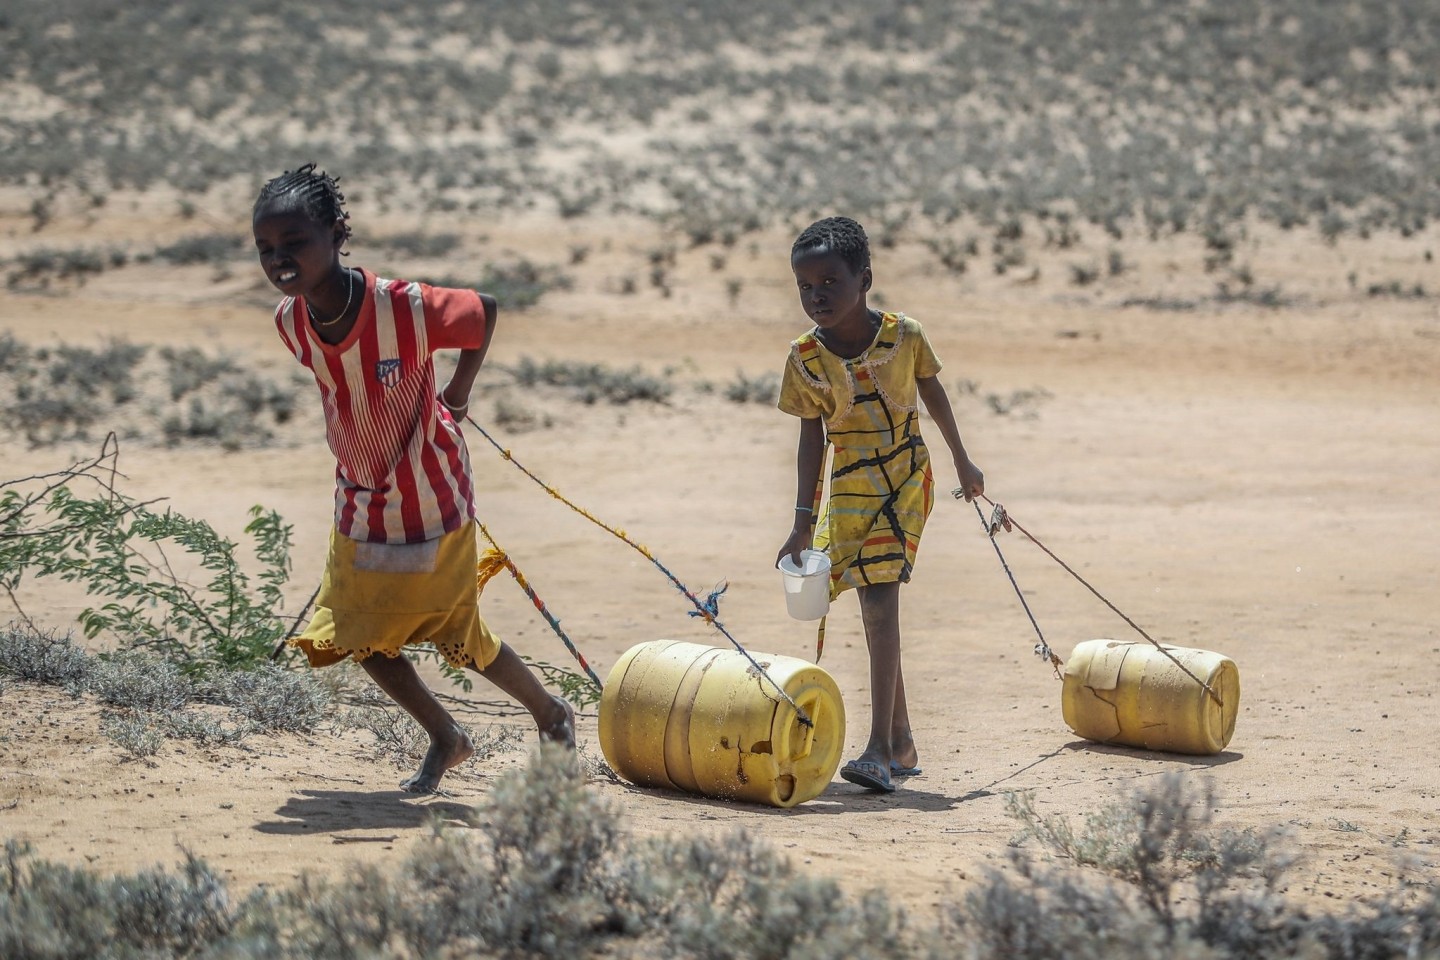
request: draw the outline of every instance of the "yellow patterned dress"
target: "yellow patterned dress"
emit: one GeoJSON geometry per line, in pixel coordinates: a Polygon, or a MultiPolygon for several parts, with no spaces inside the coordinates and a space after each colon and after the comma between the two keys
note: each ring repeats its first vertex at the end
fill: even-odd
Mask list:
{"type": "Polygon", "coordinates": [[[847,589],[874,583],[909,580],[923,527],[933,504],[933,482],[928,453],[917,426],[917,378],[936,376],[942,367],[918,322],[904,315],[886,313],[871,345],[854,359],[842,358],[821,344],[813,330],[793,341],[782,381],[779,409],[802,418],[821,418],[834,451],[828,499],[817,518],[814,545],[831,557],[831,599],[847,589]]]}

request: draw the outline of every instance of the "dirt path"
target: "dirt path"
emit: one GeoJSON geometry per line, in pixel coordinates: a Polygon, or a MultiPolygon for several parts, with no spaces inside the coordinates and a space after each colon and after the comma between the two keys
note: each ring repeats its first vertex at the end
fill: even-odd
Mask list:
{"type": "MultiPolygon", "coordinates": [[[[885,302],[920,317],[938,348],[967,442],[997,500],[1158,639],[1228,653],[1240,667],[1243,701],[1234,739],[1221,756],[1188,759],[1081,742],[1060,720],[1059,682],[1029,653],[1035,638],[969,506],[938,502],[903,607],[905,666],[924,774],[882,798],[837,781],[821,799],[784,812],[597,782],[636,833],[757,831],[798,862],[858,889],[877,885],[922,910],[1002,858],[1016,827],[1003,813],[1007,791],[1033,790],[1039,810],[1078,818],[1138,781],[1173,769],[1215,781],[1223,824],[1289,828],[1308,858],[1300,892],[1345,897],[1385,880],[1398,850],[1440,860],[1439,581],[1440,325],[1433,302],[1368,299],[1345,286],[1341,261],[1371,263],[1380,275],[1415,251],[1377,246],[1339,249],[1266,243],[1277,281],[1301,300],[1283,309],[1208,302],[1188,311],[1119,306],[1127,297],[1190,296],[1214,286],[1195,269],[1142,271],[1096,292],[992,278],[940,278],[919,247],[876,254],[885,302]]],[[[742,308],[727,309],[722,275],[677,265],[674,296],[616,294],[615,278],[642,261],[642,239],[574,267],[575,288],[505,322],[492,359],[505,365],[527,355],[673,370],[678,387],[669,406],[586,406],[549,394],[509,395],[552,426],[503,436],[526,465],[649,546],[693,588],[730,581],[722,610],[734,635],[758,651],[811,656],[812,626],[787,619],[772,559],[787,527],[796,425],[767,406],[729,403],[720,388],[736,374],[777,370],[796,326],[779,234],[732,254],[730,269],[746,277],[742,308]]],[[[500,753],[447,780],[451,795],[422,801],[393,792],[402,772],[370,754],[363,731],[255,740],[243,752],[169,744],[153,765],[127,761],[98,731],[98,709],[57,692],[7,683],[0,695],[0,829],[50,856],[112,870],[177,859],[179,846],[208,858],[241,885],[283,883],[307,867],[339,872],[353,859],[384,859],[424,834],[429,816],[455,817],[522,754],[500,753]]],[[[633,643],[664,637],[716,641],[641,559],[554,503],[475,438],[471,445],[486,520],[602,673],[633,643]]],[[[92,342],[98,335],[221,346],[271,370],[284,359],[251,278],[238,277],[199,305],[169,293],[193,288],[196,278],[104,275],[71,296],[0,297],[0,329],[27,341],[92,342]]],[[[130,489],[235,532],[252,502],[277,508],[297,529],[295,599],[309,596],[329,519],[330,457],[317,433],[291,446],[246,453],[125,446],[130,489]]],[[[1127,627],[1032,546],[1013,534],[1001,543],[1048,640],[1063,657],[1081,639],[1127,636],[1127,627]]],[[[868,708],[865,649],[852,596],[833,610],[825,663],[847,698],[849,753],[865,740],[868,708]]],[[[525,654],[560,663],[565,654],[510,583],[496,579],[485,595],[487,619],[525,654]]],[[[64,629],[84,599],[32,582],[19,598],[35,620],[64,629]]],[[[13,477],[62,464],[82,448],[31,451],[13,439],[2,448],[13,477]]],[[[564,235],[524,224],[514,241],[541,259],[564,235]]],[[[1195,265],[1183,250],[1143,253],[1195,265]]],[[[595,719],[584,717],[580,736],[594,746],[595,719]]]]}

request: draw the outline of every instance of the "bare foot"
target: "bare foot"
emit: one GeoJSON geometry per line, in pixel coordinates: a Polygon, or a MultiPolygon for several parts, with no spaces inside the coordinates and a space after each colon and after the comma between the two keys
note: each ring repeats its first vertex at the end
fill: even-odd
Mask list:
{"type": "Polygon", "coordinates": [[[449,733],[442,737],[434,738],[418,772],[400,784],[402,790],[413,793],[432,793],[436,791],[445,772],[468,759],[474,752],[474,746],[467,734],[457,725],[452,725],[449,733]]]}
{"type": "Polygon", "coordinates": [[[576,743],[573,708],[569,702],[557,696],[552,698],[554,708],[546,722],[539,722],[539,736],[542,741],[557,743],[571,750],[575,749],[576,743]]]}

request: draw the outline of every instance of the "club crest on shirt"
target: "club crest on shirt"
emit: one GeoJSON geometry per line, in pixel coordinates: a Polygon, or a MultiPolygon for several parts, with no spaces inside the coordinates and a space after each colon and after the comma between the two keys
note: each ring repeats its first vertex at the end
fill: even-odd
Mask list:
{"type": "Polygon", "coordinates": [[[402,361],[398,359],[386,359],[375,362],[375,379],[388,389],[393,388],[400,383],[402,375],[402,361]]]}

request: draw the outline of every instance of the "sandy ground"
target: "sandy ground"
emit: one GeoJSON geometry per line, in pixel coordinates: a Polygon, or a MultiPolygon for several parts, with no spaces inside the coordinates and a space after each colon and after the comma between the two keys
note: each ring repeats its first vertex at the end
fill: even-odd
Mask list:
{"type": "MultiPolygon", "coordinates": [[[[1007,791],[1033,791],[1040,811],[1080,816],[1168,770],[1214,781],[1224,825],[1287,828],[1306,856],[1293,893],[1346,899],[1390,880],[1398,852],[1440,862],[1440,590],[1440,321],[1434,301],[1365,297],[1365,282],[1401,276],[1440,287],[1424,254],[1435,236],[1330,246],[1281,235],[1259,245],[1256,270],[1295,299],[1284,308],[1208,302],[1189,312],[1119,306],[1128,297],[1204,296],[1214,290],[1189,239],[1126,250],[1137,269],[1089,288],[1071,286],[1058,256],[1033,283],[986,275],[946,276],[918,243],[875,252],[881,302],[922,319],[941,356],[964,436],[997,501],[1158,639],[1228,653],[1239,665],[1243,699],[1233,741],[1220,756],[1194,758],[1097,745],[1077,738],[1060,719],[1060,682],[1030,653],[1035,637],[969,505],[937,502],[902,609],[906,674],[924,774],[882,797],[837,780],[822,797],[788,812],[595,781],[635,834],[758,832],[807,870],[839,878],[852,890],[876,887],[923,911],[1001,860],[1017,825],[1003,813],[1007,791]],[[985,399],[1030,390],[1047,394],[1002,416],[985,399]]],[[[572,289],[503,319],[491,360],[501,365],[525,356],[674,369],[678,387],[669,406],[584,406],[549,393],[508,397],[552,417],[549,428],[500,435],[528,467],[645,544],[697,591],[728,579],[722,614],[736,637],[756,651],[813,656],[813,626],[788,619],[772,559],[789,525],[796,423],[765,405],[738,405],[693,385],[778,370],[800,324],[787,270],[788,231],[741,241],[718,273],[706,263],[711,250],[679,251],[670,298],[645,285],[645,251],[664,240],[645,224],[519,222],[490,229],[491,243],[553,263],[567,244],[591,244],[572,289]],[[738,304],[726,299],[727,277],[744,279],[738,304]],[[625,274],[641,278],[638,294],[619,293],[625,274]]],[[[98,730],[99,707],[52,689],[5,684],[0,713],[0,834],[30,840],[41,854],[110,871],[176,861],[182,846],[208,859],[242,888],[391,857],[425,834],[431,815],[456,819],[525,755],[503,752],[455,772],[441,797],[413,798],[394,789],[403,772],[378,756],[364,731],[252,739],[247,748],[210,750],[172,741],[152,763],[130,762],[98,730]]],[[[602,674],[631,644],[666,637],[721,643],[643,559],[557,504],[473,437],[483,517],[602,674]]],[[[259,277],[239,263],[232,278],[212,284],[209,270],[133,266],[48,297],[0,293],[0,327],[29,342],[88,343],[103,335],[233,350],[265,370],[284,370],[259,277]]],[[[332,463],[314,421],[294,445],[240,453],[127,445],[121,455],[130,490],[237,532],[253,502],[276,508],[296,527],[294,602],[303,602],[320,572],[332,463]]],[[[1122,622],[1018,534],[1000,541],[1047,639],[1063,657],[1082,639],[1133,636],[1122,622]]],[[[869,728],[865,646],[851,594],[833,609],[825,661],[847,699],[847,754],[857,753],[869,728]]],[[[515,587],[501,578],[485,594],[487,619],[524,654],[559,663],[566,654],[515,587]]],[[[33,582],[18,597],[35,621],[66,630],[84,599],[33,582]]],[[[51,246],[93,235],[185,235],[185,223],[52,224],[51,246]]],[[[30,450],[13,437],[0,449],[11,477],[64,465],[88,448],[30,450]]],[[[482,703],[462,715],[475,728],[524,722],[482,703]]],[[[8,249],[27,241],[19,216],[0,224],[8,249]]],[[[596,719],[586,716],[580,738],[596,749],[596,719]]],[[[355,263],[377,265],[357,239],[355,263]]]]}

